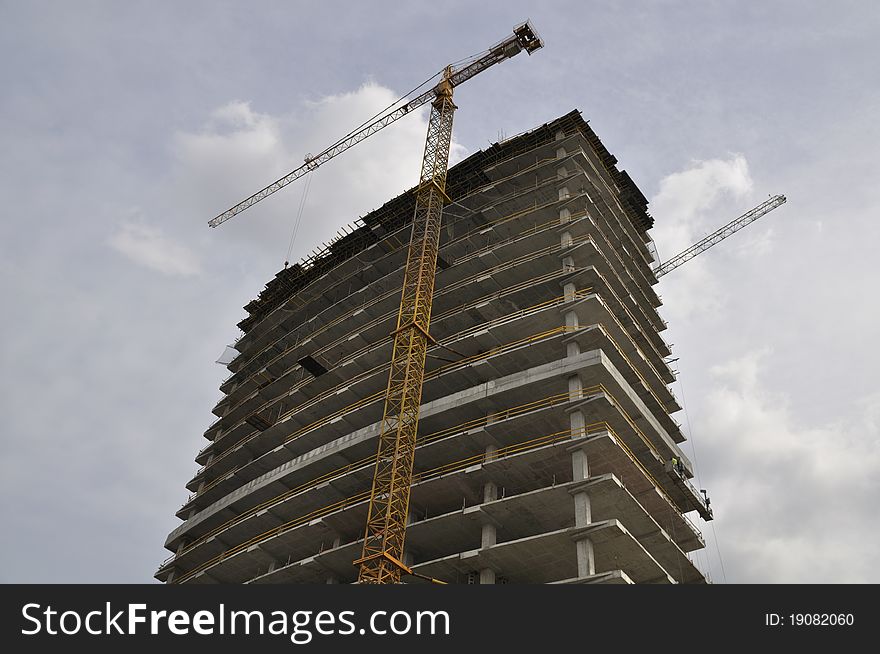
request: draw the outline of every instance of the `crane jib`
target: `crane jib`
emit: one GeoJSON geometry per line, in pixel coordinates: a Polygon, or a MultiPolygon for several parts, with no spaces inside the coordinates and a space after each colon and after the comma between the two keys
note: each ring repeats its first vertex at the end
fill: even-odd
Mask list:
{"type": "Polygon", "coordinates": [[[776,195],[735,219],[660,265],[654,270],[654,274],[658,278],[668,273],[755,221],[785,203],[788,199],[783,195],[776,195]]]}

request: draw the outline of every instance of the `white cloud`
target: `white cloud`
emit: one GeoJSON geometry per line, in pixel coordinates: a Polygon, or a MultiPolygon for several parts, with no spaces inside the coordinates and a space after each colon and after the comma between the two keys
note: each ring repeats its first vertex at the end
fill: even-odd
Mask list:
{"type": "Polygon", "coordinates": [[[200,132],[180,132],[174,136],[173,149],[177,159],[177,175],[180,191],[199,209],[213,208],[218,202],[239,193],[236,189],[245,185],[254,192],[276,179],[289,162],[289,156],[285,150],[276,118],[253,111],[249,102],[234,101],[218,108],[211,113],[200,132]]]}
{"type": "MultiPolygon", "coordinates": [[[[838,389],[855,371],[835,383],[835,369],[844,345],[837,313],[810,311],[811,306],[836,307],[839,281],[834,278],[834,291],[826,297],[816,282],[789,283],[807,248],[791,237],[798,236],[780,216],[779,222],[759,222],[664,277],[659,287],[665,303],[664,313],[673,330],[685,386],[695,390],[689,398],[691,436],[699,450],[699,475],[711,496],[716,518],[709,540],[717,536],[729,582],[854,582],[875,579],[875,543],[880,534],[874,525],[872,500],[880,483],[880,393],[870,392],[841,401],[838,389]],[[832,337],[821,338],[826,320],[832,337]],[[792,354],[797,353],[798,366],[792,365],[792,354]]],[[[668,258],[758,202],[745,156],[697,163],[664,179],[651,206],[658,223],[653,232],[662,257],[668,258]]],[[[713,543],[709,544],[710,571],[715,581],[722,581],[713,543]]],[[[864,319],[862,311],[853,313],[849,320],[864,319]]]]}
{"type": "MultiPolygon", "coordinates": [[[[740,204],[751,192],[753,184],[746,158],[742,155],[734,155],[728,159],[714,159],[694,162],[685,170],[673,173],[662,179],[659,192],[651,201],[651,210],[657,223],[652,231],[662,262],[669,259],[717,229],[739,213],[728,208],[734,203],[740,204]]],[[[675,319],[687,319],[696,311],[716,312],[723,300],[724,291],[701,256],[671,273],[676,279],[675,284],[663,283],[660,288],[668,305],[675,308],[675,319]]],[[[769,249],[770,243],[761,243],[761,250],[769,249]]]]}
{"type": "Polygon", "coordinates": [[[876,539],[865,536],[874,530],[875,501],[880,483],[880,392],[859,399],[847,418],[814,424],[800,419],[789,393],[769,390],[762,375],[773,359],[770,350],[755,350],[711,368],[713,386],[702,399],[701,417],[696,421],[703,450],[708,446],[709,463],[701,473],[710,481],[723,552],[737,576],[729,582],[857,582],[874,578],[876,539]]]}
{"type": "Polygon", "coordinates": [[[772,226],[765,229],[756,229],[743,234],[736,244],[731,247],[731,252],[739,257],[746,258],[757,258],[764,257],[774,252],[776,242],[775,239],[775,231],[772,226]]]}
{"type": "Polygon", "coordinates": [[[123,222],[116,233],[109,238],[108,244],[114,249],[136,263],[169,276],[191,276],[200,274],[201,270],[198,259],[190,249],[168,237],[159,228],[128,222],[123,222]]]}

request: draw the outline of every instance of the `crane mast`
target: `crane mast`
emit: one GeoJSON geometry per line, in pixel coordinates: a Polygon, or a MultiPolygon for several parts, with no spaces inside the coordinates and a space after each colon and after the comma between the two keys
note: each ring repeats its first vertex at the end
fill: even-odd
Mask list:
{"type": "Polygon", "coordinates": [[[402,563],[426,356],[431,337],[429,331],[443,205],[448,199],[445,191],[455,106],[452,99],[454,86],[525,48],[529,53],[543,46],[528,22],[515,29],[513,35],[456,73],[450,65],[445,68],[441,82],[434,89],[421,173],[418,188],[398,319],[393,336],[393,350],[368,513],[362,557],[353,563],[360,566],[358,583],[373,584],[398,583],[403,572],[411,571],[402,563]]]}
{"type": "Polygon", "coordinates": [[[427,347],[430,339],[429,328],[446,180],[455,106],[452,100],[452,88],[448,80],[452,69],[448,68],[432,105],[420,179],[416,194],[416,204],[398,320],[396,328],[383,418],[359,575],[359,583],[397,583],[400,577],[405,533],[427,347]]]}

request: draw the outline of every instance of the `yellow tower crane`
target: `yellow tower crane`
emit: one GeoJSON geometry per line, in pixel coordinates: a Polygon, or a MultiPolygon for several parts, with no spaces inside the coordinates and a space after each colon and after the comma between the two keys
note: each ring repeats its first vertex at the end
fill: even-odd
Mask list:
{"type": "Polygon", "coordinates": [[[362,555],[354,564],[359,566],[359,583],[375,584],[398,583],[403,573],[414,574],[403,562],[407,519],[426,357],[429,342],[434,342],[429,329],[443,206],[449,199],[445,191],[455,106],[452,100],[454,88],[488,68],[525,50],[530,54],[544,45],[528,21],[514,28],[513,34],[458,67],[446,66],[437,85],[401,106],[391,110],[347,135],[314,157],[307,157],[304,165],[211,220],[209,226],[216,227],[415,109],[430,102],[431,109],[406,265],[398,320],[393,334],[394,342],[362,555]]]}

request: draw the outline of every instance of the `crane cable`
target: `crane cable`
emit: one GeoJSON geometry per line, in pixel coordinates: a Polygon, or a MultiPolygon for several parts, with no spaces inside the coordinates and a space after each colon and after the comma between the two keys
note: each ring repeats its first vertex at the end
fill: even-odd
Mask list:
{"type": "Polygon", "coordinates": [[[306,182],[300,201],[293,229],[291,235],[284,263],[284,269],[288,267],[290,258],[297,233],[301,222],[302,216],[307,199],[309,191],[312,175],[308,174],[306,177],[306,182]]]}

